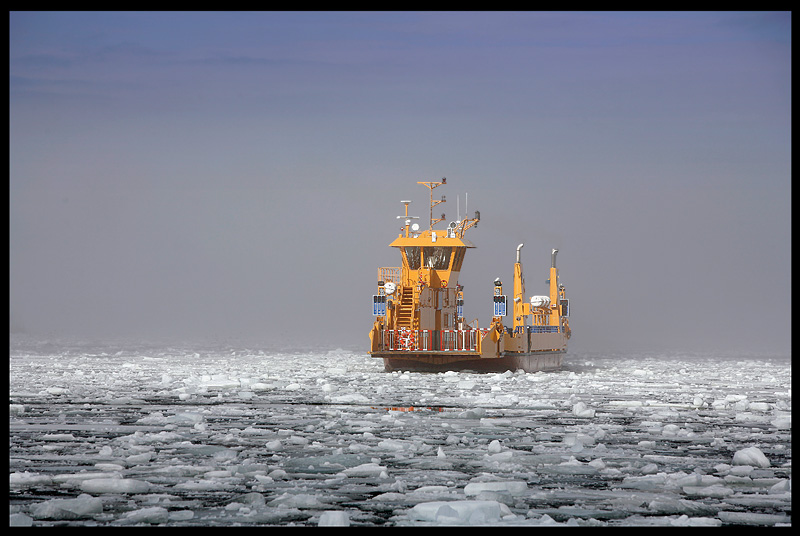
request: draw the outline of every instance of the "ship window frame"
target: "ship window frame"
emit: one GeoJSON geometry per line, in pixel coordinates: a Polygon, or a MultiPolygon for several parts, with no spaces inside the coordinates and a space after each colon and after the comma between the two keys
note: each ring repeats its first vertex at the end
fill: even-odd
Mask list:
{"type": "Polygon", "coordinates": [[[410,270],[417,270],[420,268],[422,259],[420,246],[403,246],[403,257],[410,270]]]}
{"type": "Polygon", "coordinates": [[[445,270],[449,269],[451,260],[453,256],[453,246],[425,246],[422,248],[423,258],[423,266],[438,270],[445,270]]]}
{"type": "Polygon", "coordinates": [[[453,257],[452,268],[453,271],[460,271],[465,255],[467,248],[462,246],[458,247],[454,247],[455,253],[453,257]]]}

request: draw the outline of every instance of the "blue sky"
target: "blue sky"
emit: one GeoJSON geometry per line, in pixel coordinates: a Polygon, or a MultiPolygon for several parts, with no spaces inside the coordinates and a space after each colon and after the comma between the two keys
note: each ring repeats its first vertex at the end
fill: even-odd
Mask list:
{"type": "Polygon", "coordinates": [[[395,236],[401,199],[411,198],[422,216],[428,191],[415,183],[447,177],[445,213],[455,219],[457,196],[482,212],[482,222],[470,237],[479,247],[465,263],[466,313],[487,323],[491,280],[511,276],[515,245],[525,242],[523,257],[530,294],[546,279],[550,247],[560,248],[559,263],[573,303],[574,349],[698,348],[788,351],[790,343],[790,132],[791,14],[783,12],[331,12],[110,12],[10,13],[10,305],[12,329],[83,336],[220,336],[292,341],[307,336],[309,321],[317,338],[347,347],[366,342],[376,267],[399,264],[388,244],[395,236]]]}

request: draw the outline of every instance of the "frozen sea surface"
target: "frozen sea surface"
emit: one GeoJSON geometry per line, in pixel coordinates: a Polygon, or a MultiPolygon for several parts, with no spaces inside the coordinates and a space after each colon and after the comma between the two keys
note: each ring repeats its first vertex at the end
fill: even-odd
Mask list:
{"type": "Polygon", "coordinates": [[[192,526],[325,525],[329,526],[488,525],[684,526],[791,525],[791,362],[789,357],[661,354],[633,355],[567,354],[563,371],[543,373],[388,373],[365,353],[342,350],[279,351],[224,345],[153,346],[46,342],[12,336],[10,352],[10,525],[71,526],[173,525],[192,526]]]}

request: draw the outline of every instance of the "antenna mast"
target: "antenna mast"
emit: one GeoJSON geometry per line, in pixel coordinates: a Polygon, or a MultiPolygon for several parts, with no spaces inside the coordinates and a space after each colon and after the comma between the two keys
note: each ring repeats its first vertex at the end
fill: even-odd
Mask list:
{"type": "Polygon", "coordinates": [[[443,184],[446,184],[446,178],[442,177],[441,182],[424,182],[418,181],[418,184],[421,184],[429,188],[430,192],[430,225],[429,229],[432,230],[433,225],[444,220],[445,218],[443,213],[441,218],[433,219],[432,212],[433,207],[441,203],[446,202],[445,196],[443,195],[440,200],[434,201],[432,194],[433,189],[443,184]]]}
{"type": "Polygon", "coordinates": [[[409,228],[411,223],[411,219],[418,219],[418,216],[408,216],[408,205],[412,202],[409,200],[404,200],[400,201],[405,205],[405,216],[397,216],[397,219],[405,219],[405,237],[408,238],[409,234],[409,228]]]}

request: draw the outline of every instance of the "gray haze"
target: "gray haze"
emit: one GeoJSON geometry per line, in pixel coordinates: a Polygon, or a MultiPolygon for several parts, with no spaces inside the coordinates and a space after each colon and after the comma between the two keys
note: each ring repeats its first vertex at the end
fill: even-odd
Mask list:
{"type": "Polygon", "coordinates": [[[412,199],[412,214],[425,217],[428,190],[415,182],[447,179],[447,203],[434,210],[456,219],[456,196],[481,212],[481,224],[467,236],[479,247],[469,252],[461,280],[465,286],[467,318],[489,323],[492,279],[511,281],[515,247],[521,243],[528,294],[543,293],[553,246],[572,303],[573,350],[708,350],[789,353],[791,340],[790,13],[20,13],[10,13],[10,331],[78,337],[232,338],[281,345],[323,344],[366,349],[377,266],[398,266],[397,252],[386,246],[398,233],[402,199],[412,199]]]}

